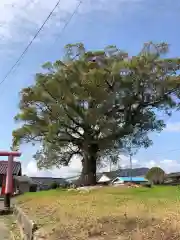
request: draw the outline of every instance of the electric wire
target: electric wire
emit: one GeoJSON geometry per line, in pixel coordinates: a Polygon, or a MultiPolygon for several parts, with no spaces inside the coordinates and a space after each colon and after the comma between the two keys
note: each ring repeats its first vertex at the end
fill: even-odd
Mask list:
{"type": "MultiPolygon", "coordinates": [[[[8,78],[11,73],[21,64],[21,61],[31,46],[34,41],[37,37],[47,22],[54,12],[55,10],[59,5],[61,1],[62,0],[59,0],[54,7],[39,29],[38,30],[32,39],[26,47],[22,53],[11,68],[9,70],[6,74],[4,78],[0,81],[0,85],[4,83],[8,78]]],[[[73,17],[77,12],[79,8],[82,3],[80,0],[75,9],[72,13],[69,18],[64,25],[59,35],[58,34],[54,42],[54,44],[55,44],[57,40],[61,38],[64,31],[71,21],[73,17]]],[[[30,0],[26,6],[35,1],[36,0],[30,0]]],[[[2,95],[2,90],[1,93],[0,95],[2,95]]]]}
{"type": "MultiPolygon", "coordinates": [[[[7,79],[11,73],[21,61],[31,46],[32,44],[39,34],[44,27],[45,25],[51,17],[54,12],[58,6],[60,4],[61,0],[58,0],[57,2],[45,20],[33,37],[24,50],[13,65],[9,70],[4,77],[0,82],[0,85],[7,80],[7,79]]],[[[62,34],[62,33],[68,25],[72,18],[74,16],[82,2],[83,1],[80,1],[77,7],[74,12],[73,12],[68,20],[64,26],[61,32],[61,36],[62,34]]]]}
{"type": "Polygon", "coordinates": [[[53,13],[59,4],[60,4],[61,0],[58,0],[58,1],[54,7],[51,11],[50,13],[45,20],[38,30],[35,34],[33,38],[30,41],[22,53],[13,65],[6,74],[4,78],[0,81],[0,85],[5,81],[14,69],[24,56],[27,52],[30,47],[41,31],[47,22],[50,18],[53,13]]]}
{"type": "Polygon", "coordinates": [[[71,21],[72,19],[78,11],[79,8],[82,3],[82,1],[79,1],[79,2],[76,7],[72,14],[70,16],[66,23],[64,25],[60,33],[61,34],[58,34],[54,42],[54,45],[58,39],[61,38],[62,34],[67,27],[71,21]]]}

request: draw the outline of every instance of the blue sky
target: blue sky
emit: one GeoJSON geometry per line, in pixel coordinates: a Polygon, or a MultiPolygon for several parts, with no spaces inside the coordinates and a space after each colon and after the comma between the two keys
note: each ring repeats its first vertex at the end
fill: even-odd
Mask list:
{"type": "MultiPolygon", "coordinates": [[[[114,44],[123,50],[128,51],[130,55],[134,55],[139,52],[144,42],[152,41],[159,42],[164,41],[170,44],[170,51],[168,55],[172,57],[176,57],[180,56],[179,34],[177,30],[180,20],[180,2],[177,0],[165,0],[83,0],[77,12],[63,32],[61,32],[64,25],[78,5],[78,0],[61,0],[58,8],[39,36],[33,44],[20,64],[0,87],[0,108],[1,114],[0,123],[0,149],[5,150],[10,148],[12,138],[11,133],[16,126],[13,119],[18,110],[19,91],[24,87],[33,83],[34,79],[34,74],[39,71],[42,64],[47,61],[53,61],[62,57],[63,53],[63,46],[68,43],[83,42],[88,49],[101,49],[107,45],[114,44]]],[[[56,3],[56,0],[47,1],[41,0],[0,0],[0,9],[2,14],[0,18],[0,82],[7,72],[14,63],[56,3]]],[[[179,145],[180,139],[180,113],[176,112],[171,118],[165,118],[169,126],[160,134],[152,134],[154,145],[146,150],[142,150],[133,158],[134,166],[150,166],[159,165],[167,171],[180,171],[180,149],[179,145]]],[[[23,154],[21,158],[24,172],[30,175],[43,175],[65,176],[75,174],[79,171],[80,163],[78,160],[73,161],[70,167],[58,170],[38,172],[36,165],[32,158],[33,150],[30,146],[23,146],[21,149],[23,154]]],[[[122,165],[128,165],[128,159],[122,155],[122,165]]]]}

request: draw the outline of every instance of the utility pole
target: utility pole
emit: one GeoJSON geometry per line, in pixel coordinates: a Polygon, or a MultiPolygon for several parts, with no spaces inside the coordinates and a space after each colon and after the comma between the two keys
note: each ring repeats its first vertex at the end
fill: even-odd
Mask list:
{"type": "Polygon", "coordinates": [[[120,161],[118,158],[117,163],[117,170],[121,169],[120,168],[119,160],[120,161]]]}
{"type": "Polygon", "coordinates": [[[130,162],[130,180],[132,183],[132,154],[131,152],[129,156],[130,158],[129,157],[130,162]]]}
{"type": "Polygon", "coordinates": [[[110,157],[109,168],[110,172],[111,172],[112,166],[112,161],[110,157]]]}

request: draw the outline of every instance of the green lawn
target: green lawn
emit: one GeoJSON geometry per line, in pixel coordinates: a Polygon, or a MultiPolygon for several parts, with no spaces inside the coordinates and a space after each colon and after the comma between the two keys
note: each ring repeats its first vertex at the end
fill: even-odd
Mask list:
{"type": "Polygon", "coordinates": [[[179,226],[180,218],[179,214],[180,206],[180,187],[162,186],[161,187],[143,188],[105,187],[87,192],[82,193],[75,191],[55,190],[45,191],[34,193],[28,193],[18,197],[17,202],[31,218],[37,222],[47,233],[47,239],[77,240],[92,239],[90,240],[119,239],[145,240],[154,239],[163,240],[180,239],[179,226]],[[165,234],[163,238],[161,233],[165,234]]]}

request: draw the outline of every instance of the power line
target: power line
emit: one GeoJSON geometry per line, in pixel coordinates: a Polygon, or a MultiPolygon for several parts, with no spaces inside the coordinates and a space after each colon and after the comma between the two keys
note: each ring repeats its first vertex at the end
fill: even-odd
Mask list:
{"type": "MultiPolygon", "coordinates": [[[[58,6],[60,4],[61,0],[58,0],[58,1],[55,5],[53,9],[52,9],[50,13],[45,20],[41,26],[35,34],[31,41],[28,44],[22,53],[11,68],[10,69],[2,80],[1,82],[0,80],[0,85],[4,82],[5,82],[8,77],[15,68],[20,62],[31,46],[32,44],[39,34],[44,27],[45,25],[48,21],[58,6]]],[[[66,23],[61,32],[62,33],[65,29],[71,20],[73,16],[74,16],[82,2],[83,1],[80,1],[77,7],[73,13],[72,14],[68,21],[66,23]]]]}
{"type": "Polygon", "coordinates": [[[33,42],[37,37],[47,22],[51,16],[54,12],[56,8],[57,8],[61,1],[62,0],[58,0],[58,1],[50,13],[45,20],[41,26],[35,34],[31,41],[28,44],[20,56],[14,64],[10,69],[2,80],[1,82],[0,80],[0,86],[5,80],[6,82],[6,80],[11,73],[13,69],[14,69],[24,56],[32,44],[33,42]]]}
{"type": "Polygon", "coordinates": [[[164,152],[161,152],[155,153],[155,156],[168,153],[173,152],[175,152],[180,151],[180,148],[176,149],[172,149],[164,152]]]}
{"type": "Polygon", "coordinates": [[[79,8],[82,3],[82,1],[79,1],[79,2],[76,7],[72,14],[70,16],[68,20],[64,25],[64,26],[61,31],[60,33],[55,40],[54,42],[55,44],[57,40],[61,37],[63,32],[69,24],[72,19],[77,12],[79,8]]]}
{"type": "MultiPolygon", "coordinates": [[[[180,151],[180,148],[176,149],[172,149],[165,152],[154,153],[156,154],[154,155],[158,155],[166,153],[173,152],[180,151]]],[[[80,175],[75,175],[77,176],[74,176],[67,178],[69,180],[75,178],[76,178],[80,175]]],[[[132,168],[132,160],[131,163],[131,167],[129,168],[132,168]]]]}
{"type": "Polygon", "coordinates": [[[24,6],[24,8],[26,8],[31,4],[35,2],[35,0],[29,0],[24,6]]]}

